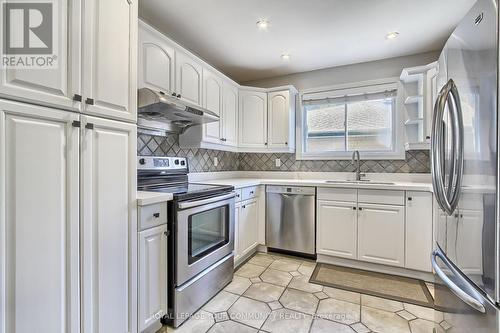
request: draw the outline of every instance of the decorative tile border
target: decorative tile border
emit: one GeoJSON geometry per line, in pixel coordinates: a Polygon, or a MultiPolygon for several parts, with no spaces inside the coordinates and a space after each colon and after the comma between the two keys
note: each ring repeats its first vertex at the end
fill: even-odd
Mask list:
{"type": "MultiPolygon", "coordinates": [[[[187,157],[191,172],[238,171],[287,171],[332,172],[354,172],[354,167],[349,160],[296,160],[294,153],[238,153],[196,148],[180,148],[178,142],[178,134],[172,134],[164,137],[138,134],[138,154],[148,156],[172,156],[187,157]],[[278,157],[281,161],[281,167],[275,167],[275,161],[278,157]],[[214,166],[214,157],[218,157],[218,165],[214,166]]],[[[429,152],[424,150],[406,151],[405,160],[361,160],[361,172],[378,173],[430,173],[430,161],[429,152]]]]}

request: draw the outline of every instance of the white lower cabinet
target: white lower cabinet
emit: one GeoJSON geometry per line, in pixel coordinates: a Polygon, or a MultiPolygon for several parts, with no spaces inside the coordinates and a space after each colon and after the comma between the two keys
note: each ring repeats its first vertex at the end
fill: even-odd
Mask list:
{"type": "Polygon", "coordinates": [[[139,232],[138,243],[139,267],[139,332],[147,332],[151,329],[155,332],[159,327],[159,319],[167,313],[167,274],[166,270],[167,266],[167,225],[165,224],[139,232]]]}
{"type": "Polygon", "coordinates": [[[404,206],[383,205],[375,204],[359,204],[358,213],[358,259],[370,262],[396,266],[404,266],[404,226],[405,222],[404,217],[404,206]]]}
{"type": "Polygon", "coordinates": [[[247,201],[241,202],[240,209],[238,225],[238,251],[240,256],[244,256],[255,248],[258,244],[258,200],[255,198],[247,201]]]}
{"type": "Polygon", "coordinates": [[[357,202],[342,202],[318,200],[317,205],[317,253],[327,255],[331,255],[353,259],[357,258],[357,202]]]}
{"type": "Polygon", "coordinates": [[[0,100],[0,333],[26,333],[35,331],[42,333],[80,333],[80,291],[79,280],[80,268],[79,249],[80,243],[78,157],[79,130],[70,124],[80,118],[77,114],[19,103],[0,100]]]}
{"type": "Polygon", "coordinates": [[[239,250],[239,224],[241,208],[241,204],[236,202],[235,206],[235,210],[234,229],[235,236],[234,237],[234,262],[237,263],[241,256],[241,254],[239,250]]]}
{"type": "Polygon", "coordinates": [[[416,192],[406,191],[406,218],[405,241],[405,267],[408,268],[423,271],[432,272],[430,257],[432,251],[433,219],[433,211],[432,207],[433,203],[432,197],[432,193],[426,192],[416,192]]]}
{"type": "MultiPolygon", "coordinates": [[[[317,254],[399,267],[426,272],[431,272],[430,254],[432,250],[433,238],[433,221],[434,217],[432,193],[421,191],[381,190],[368,189],[318,188],[317,213],[317,254]]],[[[468,235],[474,234],[473,230],[464,231],[475,223],[467,223],[464,216],[463,230],[463,237],[476,237],[468,235]]],[[[461,258],[465,258],[471,254],[463,254],[461,258]]],[[[475,215],[469,214],[470,218],[475,215]]]]}
{"type": "Polygon", "coordinates": [[[483,218],[483,213],[481,210],[459,209],[458,222],[456,229],[456,244],[461,245],[456,247],[456,259],[458,264],[463,272],[470,275],[476,275],[481,276],[483,273],[483,269],[482,265],[483,261],[483,229],[484,225],[483,218]],[[462,245],[467,244],[467,246],[462,245]]]}
{"type": "Polygon", "coordinates": [[[82,260],[82,320],[83,333],[100,332],[137,332],[137,283],[136,279],[137,265],[137,250],[136,167],[135,159],[137,134],[135,125],[88,116],[82,116],[81,190],[82,196],[81,214],[82,240],[81,250],[82,260]]]}

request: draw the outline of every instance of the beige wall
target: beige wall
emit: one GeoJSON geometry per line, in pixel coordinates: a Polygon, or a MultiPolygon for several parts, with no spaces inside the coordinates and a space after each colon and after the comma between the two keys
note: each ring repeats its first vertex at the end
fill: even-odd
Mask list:
{"type": "Polygon", "coordinates": [[[403,68],[428,64],[438,59],[440,51],[432,52],[400,57],[368,62],[322,69],[306,72],[298,73],[241,83],[246,85],[266,88],[290,84],[294,85],[298,90],[302,90],[311,88],[378,79],[392,77],[399,77],[403,68]]]}

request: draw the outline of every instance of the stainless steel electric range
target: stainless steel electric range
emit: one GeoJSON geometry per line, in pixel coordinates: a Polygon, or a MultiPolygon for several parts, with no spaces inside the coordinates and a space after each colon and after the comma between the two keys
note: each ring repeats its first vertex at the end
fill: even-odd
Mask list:
{"type": "Polygon", "coordinates": [[[194,183],[188,183],[188,167],[186,158],[172,157],[156,157],[138,156],[138,190],[172,193],[173,197],[168,206],[168,228],[169,232],[168,245],[168,313],[161,322],[177,327],[232,280],[234,265],[233,255],[234,245],[234,216],[235,194],[233,186],[222,186],[194,183]]]}

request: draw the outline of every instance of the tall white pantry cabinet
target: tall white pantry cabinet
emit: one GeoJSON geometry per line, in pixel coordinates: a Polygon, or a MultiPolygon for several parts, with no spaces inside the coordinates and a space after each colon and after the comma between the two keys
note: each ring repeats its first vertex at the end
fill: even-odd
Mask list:
{"type": "Polygon", "coordinates": [[[137,332],[137,252],[136,163],[136,96],[137,0],[69,0],[59,2],[59,43],[61,51],[59,67],[55,70],[0,70],[0,333],[60,333],[137,332]]]}

